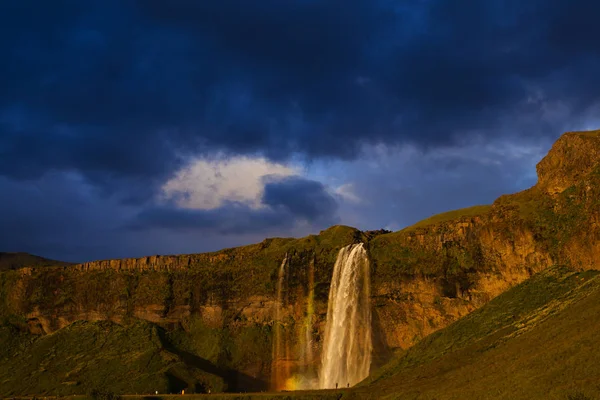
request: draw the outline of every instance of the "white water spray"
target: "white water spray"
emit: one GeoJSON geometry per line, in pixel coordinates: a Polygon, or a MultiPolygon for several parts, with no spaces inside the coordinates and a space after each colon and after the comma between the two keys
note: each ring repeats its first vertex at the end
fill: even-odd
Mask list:
{"type": "Polygon", "coordinates": [[[371,313],[369,301],[370,293],[370,269],[366,251],[362,243],[346,246],[339,251],[335,265],[329,293],[328,308],[324,342],[323,346],[321,370],[319,374],[319,387],[323,389],[352,386],[360,382],[368,376],[371,362],[372,345],[371,328],[371,313]]]}

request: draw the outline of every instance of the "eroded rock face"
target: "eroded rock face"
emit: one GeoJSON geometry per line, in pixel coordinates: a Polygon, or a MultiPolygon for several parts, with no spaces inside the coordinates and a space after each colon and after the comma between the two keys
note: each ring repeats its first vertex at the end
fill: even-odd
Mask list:
{"type": "MultiPolygon", "coordinates": [[[[531,231],[516,225],[509,235],[505,232],[507,221],[497,216],[504,211],[492,209],[487,215],[466,218],[459,222],[451,221],[398,234],[393,240],[400,253],[408,256],[379,263],[374,284],[377,308],[387,343],[393,347],[407,348],[420,339],[476,309],[507,289],[519,283],[552,264],[552,256],[535,240],[531,231]],[[395,269],[408,269],[403,279],[392,279],[395,269]],[[420,252],[420,256],[412,260],[412,255],[420,252]]],[[[380,246],[374,242],[372,254],[375,260],[382,257],[388,244],[384,243],[380,246]]]]}
{"type": "Polygon", "coordinates": [[[458,210],[451,218],[393,233],[364,234],[350,227],[333,227],[316,236],[299,239],[268,239],[258,244],[214,253],[174,256],[153,256],[131,259],[97,261],[66,267],[27,268],[2,273],[3,315],[15,314],[27,318],[30,331],[37,334],[50,333],[77,320],[109,320],[124,323],[133,318],[148,320],[171,330],[185,330],[191,334],[197,320],[206,329],[217,332],[227,365],[257,378],[268,379],[272,362],[267,343],[257,347],[260,340],[268,340],[278,303],[275,289],[279,265],[286,254],[290,260],[284,283],[281,310],[288,356],[278,362],[291,371],[317,366],[327,310],[327,297],[335,256],[341,247],[357,241],[366,241],[372,265],[372,298],[375,364],[383,362],[390,347],[408,348],[422,338],[480,307],[499,294],[552,264],[565,264],[580,269],[599,269],[600,254],[600,133],[566,133],[538,165],[539,182],[536,186],[520,193],[500,197],[492,206],[476,213],[458,210]],[[314,267],[314,316],[312,324],[312,360],[303,356],[309,295],[309,268],[314,267]]]}
{"type": "Polygon", "coordinates": [[[538,186],[550,194],[557,194],[580,181],[587,175],[597,169],[600,164],[600,131],[590,131],[588,132],[570,132],[565,134],[560,138],[555,143],[547,156],[540,161],[537,166],[538,182],[538,186]]]}

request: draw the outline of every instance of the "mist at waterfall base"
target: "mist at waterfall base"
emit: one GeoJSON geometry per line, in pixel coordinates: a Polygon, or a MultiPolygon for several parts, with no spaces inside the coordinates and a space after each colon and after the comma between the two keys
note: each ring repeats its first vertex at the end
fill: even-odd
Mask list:
{"type": "MultiPolygon", "coordinates": [[[[284,272],[288,259],[287,254],[280,268],[278,279],[278,308],[276,312],[277,326],[275,330],[273,360],[274,390],[300,390],[341,388],[357,384],[368,376],[370,367],[372,350],[370,296],[370,268],[366,251],[362,243],[346,246],[339,251],[335,264],[329,293],[325,332],[321,358],[321,365],[318,376],[314,370],[295,374],[284,380],[283,385],[277,383],[290,374],[289,368],[285,362],[281,362],[282,357],[289,358],[289,349],[282,345],[281,320],[281,289],[283,285],[284,272]]],[[[312,363],[312,328],[314,308],[314,262],[310,263],[309,270],[309,290],[306,317],[300,339],[303,344],[301,357],[307,366],[312,363]]]]}

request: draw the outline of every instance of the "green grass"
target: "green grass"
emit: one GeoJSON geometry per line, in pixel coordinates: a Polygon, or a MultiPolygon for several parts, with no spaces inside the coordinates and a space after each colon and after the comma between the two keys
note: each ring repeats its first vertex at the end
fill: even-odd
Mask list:
{"type": "Polygon", "coordinates": [[[450,211],[434,215],[416,223],[399,231],[404,233],[416,230],[420,228],[424,228],[431,225],[466,218],[478,216],[489,212],[491,208],[491,205],[478,205],[474,206],[450,211]]]}
{"type": "Polygon", "coordinates": [[[107,389],[116,393],[152,393],[156,390],[162,393],[176,392],[181,387],[212,387],[213,391],[223,389],[224,383],[222,378],[186,362],[177,354],[171,351],[168,344],[161,337],[160,329],[151,324],[139,321],[124,327],[104,320],[103,322],[77,322],[52,334],[39,337],[23,333],[10,326],[0,327],[0,333],[3,345],[0,351],[0,396],[26,395],[30,394],[62,396],[88,393],[94,389],[107,389]]]}
{"type": "Polygon", "coordinates": [[[600,325],[600,271],[575,272],[565,267],[554,267],[511,289],[481,308],[444,329],[433,334],[376,372],[356,392],[368,398],[411,399],[415,398],[434,399],[565,399],[579,392],[597,399],[600,395],[600,365],[596,362],[600,354],[600,347],[596,345],[596,335],[600,325]]]}
{"type": "MultiPolygon", "coordinates": [[[[481,308],[475,311],[451,325],[429,336],[402,356],[395,368],[418,365],[435,359],[449,352],[454,351],[507,327],[511,327],[531,313],[536,311],[580,285],[582,277],[588,279],[598,275],[598,271],[588,271],[580,274],[568,268],[556,266],[546,270],[500,295],[481,308]]],[[[389,375],[398,371],[388,365],[385,374],[389,375]]]]}

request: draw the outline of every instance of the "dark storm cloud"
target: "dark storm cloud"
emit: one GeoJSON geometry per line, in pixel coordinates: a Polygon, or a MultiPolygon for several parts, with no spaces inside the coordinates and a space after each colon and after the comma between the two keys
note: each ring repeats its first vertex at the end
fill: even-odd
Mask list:
{"type": "MultiPolygon", "coordinates": [[[[0,67],[1,156],[0,173],[17,178],[34,177],[49,169],[80,170],[90,181],[107,186],[116,181],[143,181],[151,188],[181,164],[181,153],[198,153],[217,148],[234,153],[260,152],[279,160],[296,151],[309,156],[355,157],[362,142],[382,141],[388,143],[411,141],[424,145],[446,143],[472,129],[498,135],[497,123],[503,116],[536,111],[522,107],[532,88],[542,87],[545,98],[562,99],[574,110],[583,110],[597,100],[594,89],[600,82],[597,72],[599,51],[595,40],[600,32],[592,17],[600,12],[600,4],[591,1],[509,2],[492,1],[436,2],[337,1],[247,2],[229,0],[216,2],[178,1],[103,1],[81,2],[63,0],[56,2],[7,2],[0,5],[1,49],[4,61],[0,67]]],[[[518,125],[503,128],[520,132],[518,125]]]]}
{"type": "Polygon", "coordinates": [[[301,178],[302,177],[287,177],[280,180],[266,183],[262,200],[264,204],[274,208],[280,208],[288,211],[298,217],[303,218],[310,222],[316,221],[320,219],[327,219],[332,220],[337,208],[336,200],[328,193],[322,183],[301,178]]]}
{"type": "MultiPolygon", "coordinates": [[[[194,157],[217,153],[225,156],[262,154],[273,160],[354,160],[360,164],[364,144],[412,144],[431,151],[472,142],[473,138],[487,142],[526,136],[543,142],[584,121],[598,104],[597,89],[600,85],[600,24],[596,23],[600,2],[579,0],[483,1],[296,0],[286,1],[100,0],[0,1],[0,221],[6,229],[0,234],[0,244],[14,248],[66,249],[83,240],[96,246],[71,252],[120,255],[118,245],[141,252],[149,248],[187,250],[180,236],[145,237],[155,228],[167,228],[173,232],[291,232],[299,222],[318,225],[330,223],[338,211],[336,203],[320,184],[294,179],[266,183],[262,211],[232,203],[213,211],[184,210],[172,205],[157,206],[152,202],[161,185],[194,157]],[[122,228],[133,220],[138,229],[134,240],[122,228]],[[69,229],[54,229],[68,223],[69,229]]],[[[361,177],[362,169],[355,170],[359,195],[375,197],[373,204],[354,210],[384,224],[396,211],[385,209],[394,199],[405,198],[405,221],[430,210],[462,204],[467,195],[486,199],[511,186],[505,181],[474,190],[483,181],[489,182],[498,169],[487,167],[485,177],[472,167],[458,168],[460,180],[437,174],[439,169],[453,170],[447,160],[432,159],[414,174],[415,183],[424,183],[432,174],[453,185],[443,187],[443,197],[433,190],[399,185],[395,171],[361,177]]],[[[221,236],[213,243],[230,243],[221,236]]]]}
{"type": "Polygon", "coordinates": [[[91,257],[101,257],[114,251],[114,243],[107,245],[106,240],[114,237],[116,233],[115,222],[129,217],[131,211],[125,206],[121,206],[110,200],[98,201],[97,191],[82,181],[80,177],[72,174],[47,173],[43,179],[25,182],[9,180],[0,176],[0,251],[24,251],[70,261],[78,261],[91,257]]]}
{"type": "Polygon", "coordinates": [[[278,213],[271,209],[256,211],[243,204],[228,204],[217,209],[209,210],[185,209],[171,206],[153,207],[142,211],[130,226],[134,230],[157,229],[165,229],[179,231],[210,231],[225,234],[256,232],[264,231],[274,227],[290,227],[293,221],[288,215],[278,213]]]}
{"type": "Polygon", "coordinates": [[[266,180],[262,200],[264,207],[256,209],[252,208],[245,204],[229,202],[224,205],[214,209],[205,210],[178,208],[174,204],[147,208],[140,213],[129,227],[136,230],[157,228],[179,231],[210,231],[222,234],[241,234],[251,232],[264,232],[274,229],[290,229],[298,222],[305,223],[322,228],[338,222],[337,211],[338,205],[336,201],[328,192],[322,183],[295,176],[283,178],[269,175],[266,180]]]}

